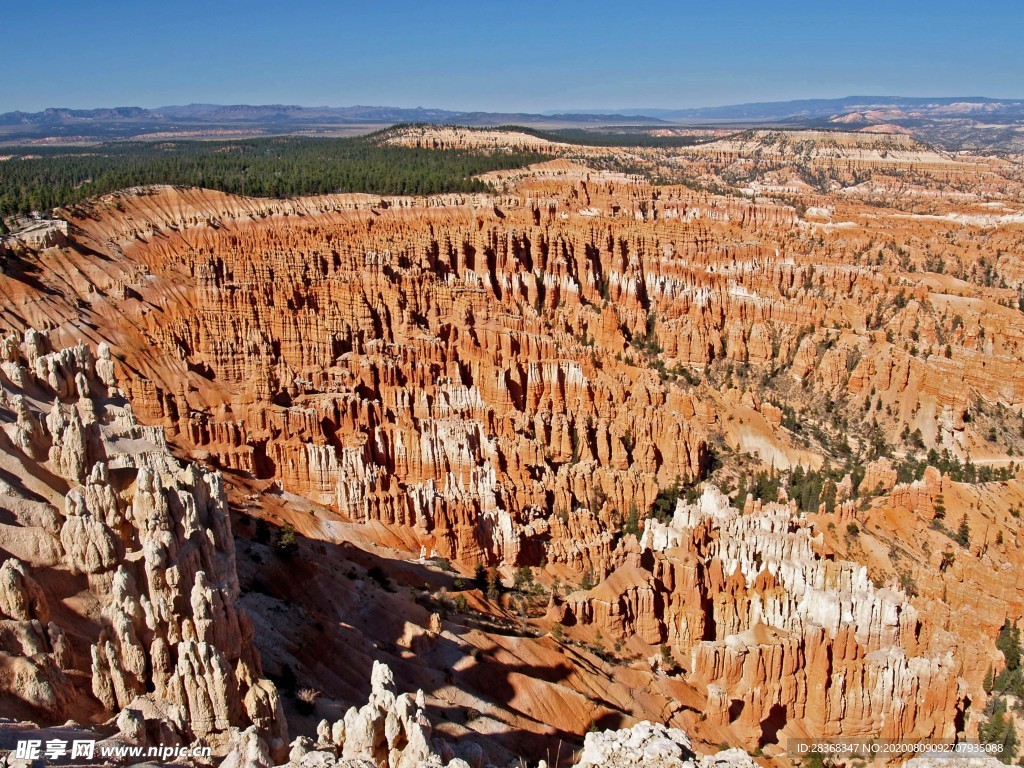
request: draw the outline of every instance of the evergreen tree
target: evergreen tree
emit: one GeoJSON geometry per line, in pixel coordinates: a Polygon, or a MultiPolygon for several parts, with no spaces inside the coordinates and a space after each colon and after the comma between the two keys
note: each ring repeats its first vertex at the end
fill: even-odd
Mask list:
{"type": "Polygon", "coordinates": [[[492,568],[488,579],[487,594],[488,599],[494,601],[499,598],[503,590],[500,574],[496,568],[492,568]]]}
{"type": "Polygon", "coordinates": [[[622,530],[625,535],[633,535],[639,539],[641,528],[639,518],[639,513],[634,503],[630,508],[622,527],[622,530]]]}
{"type": "Polygon", "coordinates": [[[479,563],[476,567],[473,582],[475,587],[482,592],[486,592],[488,585],[488,577],[487,570],[483,564],[479,563]]]}
{"type": "Polygon", "coordinates": [[[735,506],[742,510],[748,495],[747,486],[747,478],[745,474],[741,474],[738,480],[736,493],[733,502],[735,506]]]}
{"type": "Polygon", "coordinates": [[[956,539],[961,546],[968,547],[970,542],[970,528],[965,514],[960,523],[956,537],[956,539]]]}
{"type": "Polygon", "coordinates": [[[1018,741],[1013,717],[1007,713],[1006,701],[1001,697],[997,697],[991,706],[991,710],[987,720],[979,726],[978,738],[980,743],[1002,745],[1003,749],[996,756],[1003,762],[1009,764],[1013,762],[1017,755],[1018,741]]]}
{"type": "Polygon", "coordinates": [[[522,566],[516,570],[514,581],[514,586],[517,591],[522,591],[529,588],[533,584],[534,580],[531,568],[528,566],[522,566]]]}
{"type": "Polygon", "coordinates": [[[1004,624],[997,639],[996,644],[997,649],[1001,651],[1004,657],[1007,670],[1014,671],[1020,668],[1021,662],[1021,655],[1020,632],[1018,628],[1007,619],[1004,624]]]}
{"type": "Polygon", "coordinates": [[[0,216],[36,210],[45,213],[54,207],[67,205],[122,188],[159,183],[200,186],[237,194],[275,197],[342,192],[427,195],[442,192],[483,192],[489,189],[477,176],[488,171],[520,167],[547,159],[543,154],[525,152],[416,149],[385,144],[377,134],[363,137],[339,139],[316,139],[301,137],[204,142],[126,142],[93,147],[13,148],[0,176],[0,216]]]}
{"type": "Polygon", "coordinates": [[[594,572],[592,568],[588,568],[584,574],[581,583],[581,589],[588,591],[592,589],[596,586],[596,580],[594,572]]]}

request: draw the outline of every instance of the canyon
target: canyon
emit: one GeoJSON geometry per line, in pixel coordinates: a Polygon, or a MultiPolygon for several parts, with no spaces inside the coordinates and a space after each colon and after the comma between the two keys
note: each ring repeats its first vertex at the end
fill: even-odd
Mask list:
{"type": "Polygon", "coordinates": [[[231,765],[326,764],[506,764],[519,757],[554,765],[616,764],[609,754],[656,742],[672,762],[789,765],[789,738],[976,739],[994,690],[985,680],[1008,667],[996,638],[1024,615],[1024,552],[1018,531],[1024,491],[1017,469],[1024,449],[1024,192],[1019,159],[945,153],[902,134],[754,131],[683,148],[579,147],[521,133],[426,127],[390,134],[385,141],[437,150],[527,148],[551,154],[549,162],[484,175],[493,193],[409,197],[343,194],[287,199],[244,198],[204,189],[162,186],[127,189],[63,209],[44,235],[3,240],[0,311],[3,446],[0,687],[5,717],[54,725],[69,719],[126,738],[208,743],[231,765]]]}

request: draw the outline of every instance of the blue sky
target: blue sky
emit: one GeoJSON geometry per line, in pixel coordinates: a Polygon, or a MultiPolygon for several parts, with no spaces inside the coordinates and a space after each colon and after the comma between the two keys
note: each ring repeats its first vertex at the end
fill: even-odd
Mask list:
{"type": "Polygon", "coordinates": [[[127,0],[53,0],[47,3],[5,3],[0,16],[0,112],[49,107],[156,106],[194,102],[417,106],[498,111],[539,111],[555,109],[706,106],[753,101],[852,95],[975,95],[1024,98],[1024,3],[1017,0],[961,2],[904,0],[817,0],[591,1],[376,2],[188,0],[151,1],[127,0]]]}

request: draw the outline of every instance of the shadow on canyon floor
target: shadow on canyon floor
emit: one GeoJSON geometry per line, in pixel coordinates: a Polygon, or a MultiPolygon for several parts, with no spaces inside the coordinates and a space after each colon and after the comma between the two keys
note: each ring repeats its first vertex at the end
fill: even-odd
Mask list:
{"type": "MultiPolygon", "coordinates": [[[[498,762],[505,754],[568,764],[587,728],[621,728],[629,717],[591,692],[586,696],[562,685],[575,671],[555,641],[525,629],[518,631],[472,610],[439,610],[436,595],[453,590],[458,575],[412,561],[386,557],[345,542],[331,543],[298,536],[294,553],[284,556],[257,521],[236,514],[235,527],[242,601],[254,623],[255,637],[267,673],[284,692],[291,735],[313,735],[320,719],[339,720],[349,706],[364,704],[370,692],[370,673],[375,659],[392,667],[398,692],[424,690],[435,733],[451,742],[476,741],[498,762]],[[305,688],[320,694],[311,712],[304,712],[296,694],[305,688]],[[571,722],[578,731],[563,727],[571,722]]],[[[280,532],[269,525],[272,538],[280,532]]]]}

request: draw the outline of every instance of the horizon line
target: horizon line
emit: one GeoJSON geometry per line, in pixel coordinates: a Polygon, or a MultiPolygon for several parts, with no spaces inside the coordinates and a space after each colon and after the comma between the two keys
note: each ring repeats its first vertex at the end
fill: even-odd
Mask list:
{"type": "Polygon", "coordinates": [[[736,102],[687,107],[683,106],[591,107],[575,107],[536,109],[514,109],[453,108],[438,106],[403,106],[395,104],[312,104],[290,103],[279,101],[259,102],[225,102],[197,101],[148,107],[125,103],[114,106],[70,107],[64,106],[51,106],[36,110],[18,109],[8,109],[0,114],[40,114],[50,111],[88,111],[134,109],[156,112],[166,109],[192,107],[240,107],[263,108],[272,107],[306,109],[351,109],[356,108],[437,111],[467,114],[478,113],[501,114],[533,114],[547,116],[562,114],[587,114],[612,116],[626,112],[638,112],[646,110],[667,111],[688,111],[759,105],[796,103],[810,101],[840,101],[852,99],[890,99],[987,101],[991,102],[1010,101],[1024,101],[1024,96],[989,96],[956,94],[919,96],[868,94],[851,94],[842,96],[805,96],[798,98],[736,102]]]}

